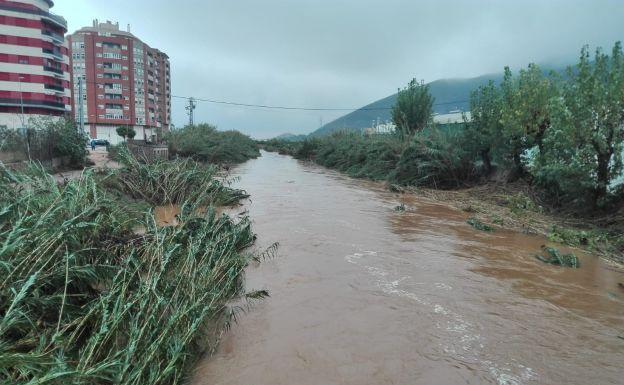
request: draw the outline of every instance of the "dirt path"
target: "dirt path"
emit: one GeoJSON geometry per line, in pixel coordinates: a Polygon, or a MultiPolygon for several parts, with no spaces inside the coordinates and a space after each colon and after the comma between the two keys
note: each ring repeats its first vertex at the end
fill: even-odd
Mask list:
{"type": "Polygon", "coordinates": [[[53,175],[58,182],[80,178],[85,169],[89,168],[97,170],[112,169],[116,169],[121,167],[120,164],[110,159],[105,147],[98,147],[94,150],[89,150],[88,159],[93,165],[81,170],[70,170],[57,173],[53,175]]]}

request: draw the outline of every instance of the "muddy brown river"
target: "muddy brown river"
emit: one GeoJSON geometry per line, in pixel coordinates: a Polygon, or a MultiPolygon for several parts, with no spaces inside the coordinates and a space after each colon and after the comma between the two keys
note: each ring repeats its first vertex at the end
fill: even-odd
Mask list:
{"type": "Polygon", "coordinates": [[[467,214],[417,197],[396,195],[375,183],[352,179],[337,173],[265,151],[262,157],[238,167],[239,185],[253,196],[247,206],[261,247],[280,241],[279,256],[248,270],[248,289],[268,289],[272,295],[245,314],[224,338],[216,354],[201,361],[192,380],[194,384],[288,385],[373,384],[593,384],[624,384],[624,292],[617,284],[624,281],[623,272],[595,257],[582,255],[580,270],[546,265],[533,258],[546,239],[510,232],[481,233],[466,224],[467,214]],[[394,212],[394,206],[403,203],[410,209],[406,212],[394,212]]]}

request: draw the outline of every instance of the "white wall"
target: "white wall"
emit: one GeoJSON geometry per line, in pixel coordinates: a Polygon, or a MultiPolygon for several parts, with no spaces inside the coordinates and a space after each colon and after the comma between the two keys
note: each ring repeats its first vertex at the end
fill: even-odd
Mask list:
{"type": "MultiPolygon", "coordinates": [[[[115,145],[123,142],[123,138],[116,133],[117,126],[96,126],[96,139],[104,139],[108,140],[111,144],[115,145]]],[[[135,140],[145,140],[146,135],[151,140],[151,135],[155,135],[155,130],[151,129],[147,129],[143,130],[143,128],[139,126],[135,126],[134,128],[136,132],[135,140]],[[145,136],[143,135],[145,130],[145,136]]],[[[85,126],[88,134],[88,126],[85,126]]]]}

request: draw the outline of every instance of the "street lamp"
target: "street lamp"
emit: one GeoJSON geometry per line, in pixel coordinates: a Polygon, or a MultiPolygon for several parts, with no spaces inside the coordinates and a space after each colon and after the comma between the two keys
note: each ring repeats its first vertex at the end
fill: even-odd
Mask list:
{"type": "Polygon", "coordinates": [[[22,83],[21,81],[25,78],[22,76],[18,76],[19,89],[20,95],[20,101],[21,117],[22,129],[26,128],[25,127],[24,114],[23,95],[22,88],[22,83]]]}
{"type": "Polygon", "coordinates": [[[24,105],[23,101],[22,82],[25,78],[22,76],[18,76],[18,78],[20,97],[21,122],[22,126],[21,129],[24,136],[25,136],[26,142],[27,152],[29,161],[31,161],[30,146],[30,140],[28,131],[26,127],[25,126],[24,105]]]}

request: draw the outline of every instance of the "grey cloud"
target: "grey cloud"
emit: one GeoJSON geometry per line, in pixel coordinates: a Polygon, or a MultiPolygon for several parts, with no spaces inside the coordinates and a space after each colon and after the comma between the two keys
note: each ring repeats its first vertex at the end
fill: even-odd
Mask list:
{"type": "MultiPolygon", "coordinates": [[[[263,104],[320,107],[358,107],[390,94],[414,76],[429,81],[441,78],[466,77],[500,71],[506,64],[516,68],[530,63],[573,63],[583,44],[608,48],[623,36],[624,4],[619,0],[488,1],[484,0],[447,1],[299,0],[214,0],[208,1],[86,0],[79,3],[74,0],[57,0],[54,11],[66,17],[72,30],[91,23],[92,18],[108,19],[131,24],[134,33],[149,44],[169,53],[172,63],[173,94],[263,104]]],[[[269,137],[285,132],[305,133],[317,128],[321,119],[326,122],[341,115],[335,112],[271,111],[200,103],[196,111],[197,120],[215,123],[222,129],[237,129],[257,137],[269,137]]],[[[181,126],[186,120],[183,100],[175,100],[173,106],[174,123],[181,126]]]]}

